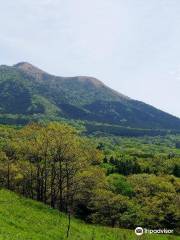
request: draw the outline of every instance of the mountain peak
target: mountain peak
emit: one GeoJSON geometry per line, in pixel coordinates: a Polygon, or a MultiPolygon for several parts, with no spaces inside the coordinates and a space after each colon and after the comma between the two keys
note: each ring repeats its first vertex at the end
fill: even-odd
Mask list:
{"type": "Polygon", "coordinates": [[[35,70],[35,69],[44,72],[42,70],[36,67],[30,63],[26,62],[20,62],[16,64],[15,63],[14,67],[26,70],[31,69],[35,70]]]}
{"type": "Polygon", "coordinates": [[[77,80],[78,80],[78,81],[83,83],[84,82],[90,83],[96,87],[105,86],[105,84],[101,81],[96,78],[88,76],[77,76],[73,78],[77,80]]]}
{"type": "Polygon", "coordinates": [[[47,75],[51,78],[47,78],[50,80],[55,79],[55,78],[60,80],[64,79],[65,80],[73,80],[78,82],[81,84],[88,86],[90,85],[98,89],[102,89],[101,88],[108,90],[108,92],[112,92],[111,93],[116,100],[120,98],[126,100],[130,99],[130,98],[108,87],[101,81],[98,79],[94,77],[88,76],[83,76],[65,77],[57,77],[46,72],[31,64],[27,62],[20,62],[12,66],[22,71],[30,76],[31,76],[39,81],[45,80],[44,79],[45,74],[47,77],[47,75]]]}
{"type": "Polygon", "coordinates": [[[13,67],[17,68],[22,71],[38,79],[41,79],[43,74],[47,73],[42,70],[27,62],[21,62],[16,64],[13,67]]]}
{"type": "Polygon", "coordinates": [[[14,67],[20,67],[26,65],[33,65],[27,62],[23,61],[24,62],[19,62],[16,64],[14,64],[14,67]]]}

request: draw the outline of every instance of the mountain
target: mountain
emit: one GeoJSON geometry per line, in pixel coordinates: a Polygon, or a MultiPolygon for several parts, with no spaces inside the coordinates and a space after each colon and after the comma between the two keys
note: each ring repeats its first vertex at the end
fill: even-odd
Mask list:
{"type": "Polygon", "coordinates": [[[49,74],[42,70],[26,62],[22,62],[12,66],[0,65],[0,123],[25,123],[29,121],[43,119],[55,120],[62,119],[80,120],[95,124],[105,124],[128,128],[145,129],[152,129],[157,130],[162,129],[180,131],[180,119],[142,102],[134,100],[108,87],[102,82],[95,78],[86,76],[68,77],[60,77],[49,74]]]}

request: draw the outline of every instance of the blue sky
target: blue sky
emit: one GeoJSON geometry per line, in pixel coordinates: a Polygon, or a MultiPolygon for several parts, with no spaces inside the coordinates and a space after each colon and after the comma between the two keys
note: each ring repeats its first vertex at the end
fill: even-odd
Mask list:
{"type": "Polygon", "coordinates": [[[21,61],[27,61],[51,73],[62,76],[86,75],[96,77],[112,88],[133,98],[143,101],[175,115],[180,117],[180,42],[180,0],[174,0],[63,0],[7,0],[1,2],[0,15],[0,64],[4,64],[11,65],[21,61]]]}

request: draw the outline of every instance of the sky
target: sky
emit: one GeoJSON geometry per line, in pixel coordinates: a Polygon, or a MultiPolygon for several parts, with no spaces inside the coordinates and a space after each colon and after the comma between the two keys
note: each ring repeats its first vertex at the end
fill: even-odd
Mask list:
{"type": "Polygon", "coordinates": [[[174,0],[68,0],[0,0],[0,64],[12,65],[19,62],[26,61],[50,73],[60,76],[76,76],[83,75],[96,77],[112,88],[132,98],[143,101],[174,115],[180,117],[180,13],[180,0],[174,0]]]}

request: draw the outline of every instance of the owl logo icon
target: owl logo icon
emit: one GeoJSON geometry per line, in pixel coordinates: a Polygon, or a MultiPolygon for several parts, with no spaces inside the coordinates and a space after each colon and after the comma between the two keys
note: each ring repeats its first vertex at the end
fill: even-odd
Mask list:
{"type": "Polygon", "coordinates": [[[135,230],[135,234],[139,236],[143,234],[143,228],[141,227],[137,227],[135,230]]]}

